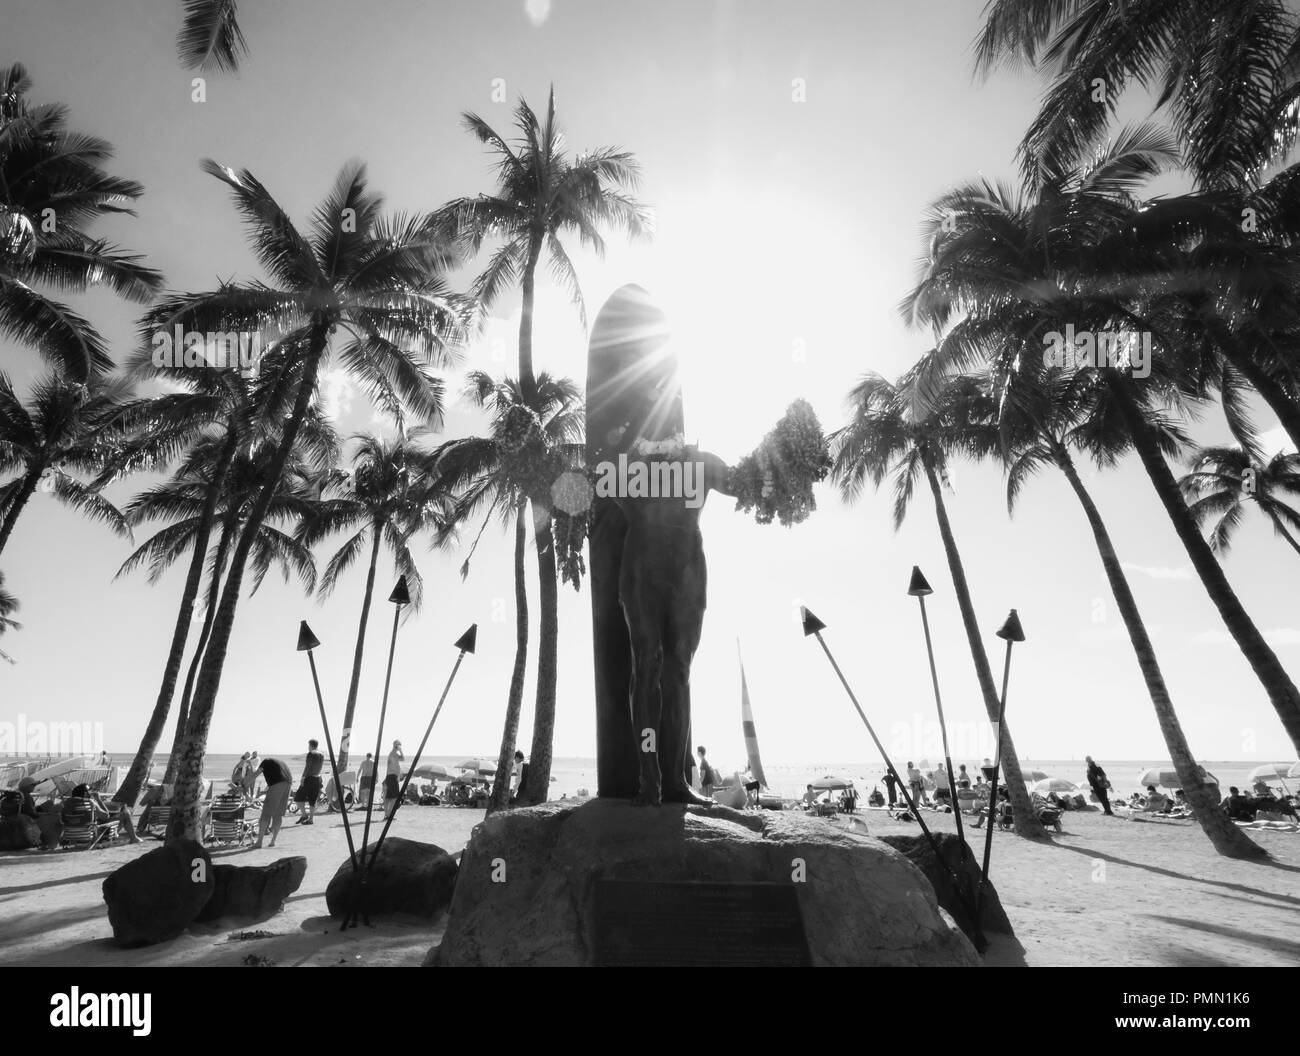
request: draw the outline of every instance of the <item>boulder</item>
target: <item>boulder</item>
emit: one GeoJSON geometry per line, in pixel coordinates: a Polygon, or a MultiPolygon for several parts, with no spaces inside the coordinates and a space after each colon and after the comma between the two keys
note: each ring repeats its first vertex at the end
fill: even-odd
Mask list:
{"type": "Polygon", "coordinates": [[[443,941],[424,962],[440,966],[541,965],[595,965],[596,942],[594,896],[596,880],[697,881],[787,884],[794,888],[813,965],[978,965],[973,947],[941,909],[925,876],[900,853],[876,839],[842,830],[800,813],[673,805],[640,808],[625,800],[597,799],[577,805],[557,802],[492,815],[476,828],[464,853],[443,941]]]}
{"type": "MultiPolygon", "coordinates": [[[[978,888],[981,874],[980,860],[982,840],[971,845],[971,853],[963,857],[960,839],[953,833],[934,833],[947,868],[939,862],[928,840],[921,834],[884,835],[881,840],[903,854],[924,873],[933,887],[939,904],[951,915],[968,938],[974,939],[973,914],[955,890],[949,868],[964,880],[971,899],[978,888]]],[[[980,903],[980,919],[984,933],[1014,936],[1014,931],[991,880],[985,887],[980,903]]]]}
{"type": "Polygon", "coordinates": [[[125,946],[148,945],[168,940],[181,934],[196,918],[210,898],[215,886],[212,863],[207,851],[196,841],[184,840],[176,844],[159,847],[122,866],[106,878],[103,884],[103,894],[116,943],[125,946]]]}
{"type": "MultiPolygon", "coordinates": [[[[450,904],[458,873],[456,861],[443,849],[435,845],[389,836],[384,841],[377,858],[369,870],[366,881],[365,911],[370,914],[402,913],[427,918],[435,917],[450,904]]],[[[344,860],[326,888],[327,909],[332,917],[342,918],[351,907],[354,888],[354,876],[350,860],[344,860]]]]}
{"type": "Polygon", "coordinates": [[[41,830],[36,820],[28,816],[22,814],[0,819],[0,851],[22,850],[39,846],[41,842],[41,830]]]}
{"type": "Polygon", "coordinates": [[[307,869],[307,858],[300,856],[281,858],[267,866],[242,866],[218,864],[213,867],[214,888],[212,896],[196,918],[200,923],[229,918],[251,922],[267,919],[280,911],[288,897],[301,886],[307,869]]]}

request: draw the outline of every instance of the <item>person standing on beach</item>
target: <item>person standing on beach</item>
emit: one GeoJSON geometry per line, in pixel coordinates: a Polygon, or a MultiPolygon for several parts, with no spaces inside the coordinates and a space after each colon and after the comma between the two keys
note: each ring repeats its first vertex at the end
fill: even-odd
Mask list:
{"type": "Polygon", "coordinates": [[[908,783],[911,790],[913,805],[924,805],[929,806],[929,801],[926,795],[923,776],[911,760],[907,765],[907,773],[908,783]]]}
{"type": "Polygon", "coordinates": [[[361,804],[361,808],[368,808],[373,791],[375,766],[372,753],[367,753],[359,768],[359,785],[361,804]]]}
{"type": "Polygon", "coordinates": [[[232,770],[231,777],[231,783],[238,788],[242,796],[247,797],[247,780],[250,773],[254,768],[249,752],[244,752],[232,770]]]}
{"type": "Polygon", "coordinates": [[[383,808],[385,820],[389,820],[396,808],[400,790],[401,763],[404,758],[401,740],[394,740],[392,748],[387,758],[386,771],[384,782],[384,799],[383,808]]]}
{"type": "Polygon", "coordinates": [[[271,757],[261,759],[253,774],[255,784],[257,773],[261,774],[267,785],[259,819],[259,834],[254,849],[261,849],[269,828],[271,835],[269,847],[274,847],[280,831],[292,784],[292,774],[288,766],[281,760],[271,757]]]}
{"type": "Polygon", "coordinates": [[[1089,756],[1084,756],[1087,763],[1087,780],[1094,794],[1103,807],[1104,815],[1113,816],[1108,797],[1109,783],[1104,770],[1089,756]]]}
{"type": "Polygon", "coordinates": [[[896,788],[897,782],[892,771],[886,771],[884,778],[888,799],[888,806],[892,808],[896,806],[897,800],[897,790],[896,788]]]}
{"type": "Polygon", "coordinates": [[[255,749],[249,755],[248,766],[243,787],[246,798],[251,802],[255,798],[256,784],[261,762],[255,749]]]}
{"type": "Polygon", "coordinates": [[[314,824],[313,816],[316,803],[320,796],[322,786],[321,775],[323,764],[323,754],[318,751],[318,741],[312,738],[308,743],[308,751],[305,757],[303,780],[293,798],[302,805],[302,815],[296,824],[314,824]]]}
{"type": "Polygon", "coordinates": [[[706,749],[703,745],[697,748],[699,757],[699,768],[701,785],[700,790],[705,797],[712,798],[716,777],[716,773],[706,758],[706,749]]]}

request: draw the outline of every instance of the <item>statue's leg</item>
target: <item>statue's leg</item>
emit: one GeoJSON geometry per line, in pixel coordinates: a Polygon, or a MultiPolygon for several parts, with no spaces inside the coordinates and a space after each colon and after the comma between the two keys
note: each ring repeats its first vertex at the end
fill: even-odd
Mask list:
{"type": "Polygon", "coordinates": [[[629,638],[631,655],[631,695],[632,743],[636,752],[639,779],[634,803],[659,806],[661,799],[663,770],[668,768],[660,766],[662,705],[661,676],[663,661],[663,612],[668,600],[662,587],[669,586],[656,571],[655,554],[649,552],[630,531],[620,578],[620,598],[629,638]]]}
{"type": "Polygon", "coordinates": [[[632,677],[630,648],[627,627],[619,598],[620,571],[627,525],[623,514],[611,499],[598,497],[593,504],[589,538],[589,587],[592,601],[597,753],[597,794],[602,797],[630,799],[636,793],[638,782],[638,764],[634,743],[629,689],[632,677]]]}
{"type": "Polygon", "coordinates": [[[661,739],[665,760],[674,760],[675,764],[667,768],[663,791],[663,801],[712,804],[712,800],[697,793],[685,782],[684,761],[692,749],[689,741],[691,725],[690,702],[690,668],[701,637],[706,600],[706,570],[701,540],[697,535],[695,545],[669,600],[665,631],[661,680],[662,706],[661,739]]]}

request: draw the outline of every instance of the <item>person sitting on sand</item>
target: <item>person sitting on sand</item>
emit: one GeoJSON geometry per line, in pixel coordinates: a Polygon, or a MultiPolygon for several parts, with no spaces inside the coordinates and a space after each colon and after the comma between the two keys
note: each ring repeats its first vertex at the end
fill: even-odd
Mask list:
{"type": "Polygon", "coordinates": [[[260,850],[269,828],[271,836],[269,847],[274,847],[280,831],[292,784],[292,774],[288,766],[281,760],[271,757],[261,759],[253,780],[259,772],[267,783],[259,820],[259,834],[254,848],[260,850]]]}
{"type": "Polygon", "coordinates": [[[967,772],[966,764],[961,764],[956,776],[957,786],[959,790],[964,789],[970,789],[972,784],[970,777],[967,772]]]}
{"type": "Polygon", "coordinates": [[[1255,811],[1247,797],[1242,794],[1237,786],[1230,786],[1229,795],[1222,801],[1222,805],[1231,820],[1249,822],[1254,820],[1255,811]]]}
{"type": "Polygon", "coordinates": [[[1167,813],[1172,805],[1171,801],[1156,789],[1155,785],[1148,785],[1146,798],[1139,809],[1148,813],[1167,813]]]}

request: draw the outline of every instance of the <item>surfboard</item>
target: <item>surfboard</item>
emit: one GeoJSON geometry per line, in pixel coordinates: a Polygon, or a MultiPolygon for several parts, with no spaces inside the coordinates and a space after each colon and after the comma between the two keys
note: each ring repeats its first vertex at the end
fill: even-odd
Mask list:
{"type": "MultiPolygon", "coordinates": [[[[671,351],[666,317],[641,286],[627,285],[614,292],[601,308],[592,327],[589,347],[586,398],[587,465],[590,470],[627,452],[635,439],[661,440],[684,435],[684,420],[676,360],[671,351]]],[[[597,796],[631,799],[638,791],[639,773],[630,703],[631,649],[618,594],[619,570],[627,524],[612,498],[594,497],[590,512],[588,578],[592,602],[597,744],[597,796]]]]}

